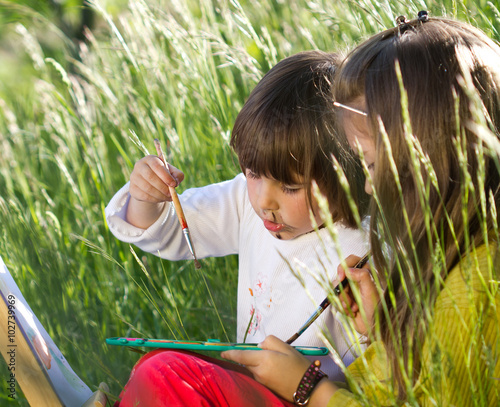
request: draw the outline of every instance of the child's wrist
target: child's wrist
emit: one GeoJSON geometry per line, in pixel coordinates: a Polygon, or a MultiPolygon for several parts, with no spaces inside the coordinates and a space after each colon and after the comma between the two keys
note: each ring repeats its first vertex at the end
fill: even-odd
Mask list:
{"type": "Polygon", "coordinates": [[[325,407],[335,392],[339,389],[335,383],[327,378],[324,378],[316,385],[311,394],[309,400],[308,407],[325,407]]]}
{"type": "Polygon", "coordinates": [[[125,221],[136,227],[143,229],[146,229],[156,222],[163,211],[166,204],[166,202],[154,203],[143,201],[138,200],[131,196],[130,196],[125,217],[125,221]]]}
{"type": "Polygon", "coordinates": [[[293,401],[295,405],[300,406],[304,406],[309,404],[309,401],[313,392],[322,380],[328,377],[325,373],[320,370],[321,362],[317,360],[312,362],[304,374],[293,396],[293,401]]]}

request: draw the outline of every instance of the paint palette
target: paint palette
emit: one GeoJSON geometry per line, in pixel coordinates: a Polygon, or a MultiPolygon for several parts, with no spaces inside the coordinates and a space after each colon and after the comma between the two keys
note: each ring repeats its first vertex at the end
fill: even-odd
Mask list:
{"type": "MultiPolygon", "coordinates": [[[[180,340],[158,339],[136,338],[115,337],[106,339],[107,344],[112,345],[134,347],[143,347],[160,348],[177,349],[197,351],[218,351],[220,352],[233,349],[238,350],[262,350],[256,343],[234,343],[222,342],[216,339],[210,339],[206,341],[192,341],[180,340]]],[[[294,346],[296,350],[305,355],[322,356],[329,354],[328,348],[322,347],[294,346]]]]}

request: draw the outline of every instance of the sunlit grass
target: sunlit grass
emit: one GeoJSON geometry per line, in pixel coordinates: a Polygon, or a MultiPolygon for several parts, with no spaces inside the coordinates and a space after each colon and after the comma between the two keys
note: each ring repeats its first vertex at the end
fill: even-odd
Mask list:
{"type": "Polygon", "coordinates": [[[135,250],[117,240],[107,231],[103,209],[114,193],[127,181],[133,165],[148,150],[152,152],[154,137],[170,145],[169,161],[187,175],[179,190],[232,178],[240,169],[228,145],[232,125],[249,92],[266,71],[279,60],[298,51],[317,48],[328,51],[343,51],[370,34],[393,25],[397,14],[413,16],[423,8],[475,23],[499,40],[499,12],[488,2],[433,2],[321,1],[163,1],[131,0],[129,7],[113,17],[96,2],[90,3],[99,13],[101,22],[79,51],[80,60],[73,59],[74,50],[49,23],[32,11],[8,31],[18,46],[20,61],[30,61],[25,80],[31,86],[15,88],[12,79],[0,85],[0,253],[36,314],[79,376],[93,389],[105,380],[117,396],[138,356],[126,350],[105,346],[105,337],[131,335],[200,339],[211,338],[235,340],[237,258],[203,260],[203,270],[195,270],[192,262],[168,262],[135,250]],[[60,53],[46,55],[44,37],[49,33],[60,41],[60,53]]]}

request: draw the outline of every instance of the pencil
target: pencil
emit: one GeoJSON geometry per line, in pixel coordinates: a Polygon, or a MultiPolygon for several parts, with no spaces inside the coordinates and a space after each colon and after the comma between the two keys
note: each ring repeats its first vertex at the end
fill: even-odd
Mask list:
{"type": "MultiPolygon", "coordinates": [[[[198,269],[202,267],[196,256],[193,244],[192,243],[188,226],[181,204],[176,191],[175,187],[169,186],[169,189],[178,219],[181,226],[182,230],[190,251],[192,255],[194,260],[195,268],[198,269]]],[[[170,175],[169,166],[161,147],[159,140],[155,138],[154,142],[157,152],[158,156],[163,163],[167,171],[170,175]]]]}
{"type": "MultiPolygon", "coordinates": [[[[286,341],[287,344],[290,344],[294,342],[321,314],[330,304],[330,300],[326,297],[314,312],[295,334],[286,341]]],[[[334,289],[335,294],[339,295],[344,288],[348,285],[348,281],[345,277],[334,289]]],[[[353,268],[362,268],[366,264],[369,259],[370,253],[366,253],[356,264],[353,268]]]]}

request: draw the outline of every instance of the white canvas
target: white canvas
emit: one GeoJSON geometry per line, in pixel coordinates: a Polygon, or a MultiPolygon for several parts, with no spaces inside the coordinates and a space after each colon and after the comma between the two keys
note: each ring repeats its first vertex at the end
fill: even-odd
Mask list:
{"type": "Polygon", "coordinates": [[[16,349],[15,343],[22,335],[30,347],[33,354],[52,385],[62,404],[67,407],[80,407],[92,396],[92,392],[86,384],[77,376],[29,306],[7,268],[0,256],[0,297],[6,304],[14,307],[15,319],[15,325],[10,326],[8,349],[16,349]]]}

